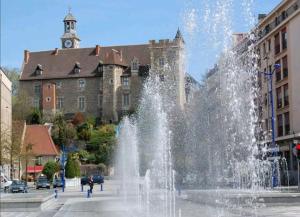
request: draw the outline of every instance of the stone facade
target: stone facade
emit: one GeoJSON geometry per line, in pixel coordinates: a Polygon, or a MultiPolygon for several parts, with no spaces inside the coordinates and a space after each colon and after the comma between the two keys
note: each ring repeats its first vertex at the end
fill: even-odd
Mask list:
{"type": "MultiPolygon", "coordinates": [[[[62,49],[56,49],[51,51],[35,52],[24,51],[24,60],[20,82],[20,89],[32,97],[32,105],[41,109],[44,114],[52,114],[58,111],[71,115],[77,112],[81,112],[88,116],[93,116],[106,123],[118,122],[123,114],[134,112],[138,105],[144,79],[151,73],[158,74],[165,82],[169,82],[172,86],[170,93],[176,100],[177,105],[183,108],[186,101],[185,86],[185,76],[183,68],[183,57],[184,41],[179,29],[174,40],[160,40],[157,42],[152,40],[147,44],[122,46],[102,47],[97,45],[93,48],[79,48],[73,47],[67,48],[63,45],[62,49]],[[54,88],[54,92],[48,91],[48,86],[52,88],[54,88]]],[[[73,35],[64,34],[64,41],[68,35],[72,39],[77,39],[75,25],[74,23],[73,35]]],[[[76,23],[74,16],[67,15],[69,19],[76,23]]],[[[65,17],[65,32],[67,30],[65,17]]]]}

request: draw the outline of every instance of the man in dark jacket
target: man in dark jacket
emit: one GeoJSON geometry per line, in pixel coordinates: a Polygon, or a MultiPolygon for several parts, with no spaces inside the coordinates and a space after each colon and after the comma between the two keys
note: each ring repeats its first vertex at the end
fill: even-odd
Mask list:
{"type": "Polygon", "coordinates": [[[88,180],[88,183],[90,187],[90,192],[91,194],[93,190],[93,186],[94,184],[92,176],[90,176],[88,180]]]}

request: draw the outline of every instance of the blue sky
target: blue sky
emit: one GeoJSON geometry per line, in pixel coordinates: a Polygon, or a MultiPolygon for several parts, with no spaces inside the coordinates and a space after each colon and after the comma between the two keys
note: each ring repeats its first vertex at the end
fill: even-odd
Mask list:
{"type": "MultiPolygon", "coordinates": [[[[213,5],[217,0],[105,0],[25,0],[1,0],[1,54],[0,65],[6,67],[15,67],[20,68],[22,64],[24,48],[30,51],[36,51],[53,49],[61,46],[60,39],[63,33],[63,25],[62,21],[68,10],[69,5],[72,7],[72,12],[78,20],[77,31],[81,39],[81,47],[91,47],[97,44],[102,46],[147,43],[151,39],[155,39],[174,38],[177,28],[181,28],[186,41],[188,54],[187,63],[187,71],[197,79],[200,80],[205,71],[214,65],[220,48],[210,49],[208,38],[211,36],[206,32],[202,30],[204,24],[202,22],[204,12],[203,5],[208,3],[213,5]],[[188,30],[186,23],[189,12],[194,11],[196,14],[197,33],[191,36],[188,30]]],[[[230,18],[232,23],[232,30],[235,32],[243,32],[248,30],[249,26],[245,20],[241,18],[241,5],[235,2],[247,1],[245,0],[233,0],[234,4],[232,7],[233,14],[230,18]]],[[[247,0],[253,2],[251,10],[256,18],[258,13],[267,13],[281,1],[279,0],[247,0]]]]}

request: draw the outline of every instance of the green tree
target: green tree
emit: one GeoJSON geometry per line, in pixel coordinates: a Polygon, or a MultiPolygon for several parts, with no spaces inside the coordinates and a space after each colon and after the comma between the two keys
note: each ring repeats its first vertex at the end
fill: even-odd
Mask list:
{"type": "Polygon", "coordinates": [[[91,138],[91,131],[92,133],[91,125],[87,124],[89,123],[85,123],[79,126],[77,126],[77,135],[78,139],[86,141],[89,141],[91,138]]]}
{"type": "Polygon", "coordinates": [[[33,109],[32,113],[28,116],[27,121],[30,124],[42,124],[42,115],[39,109],[33,109]]]}
{"type": "Polygon", "coordinates": [[[65,168],[65,176],[68,178],[72,178],[79,177],[80,175],[80,165],[78,161],[72,154],[68,154],[67,162],[65,168]]]}
{"type": "Polygon", "coordinates": [[[52,131],[52,138],[55,144],[62,146],[63,145],[69,145],[71,142],[76,136],[76,131],[72,124],[67,124],[62,114],[56,114],[56,115],[53,122],[54,125],[52,131]]]}
{"type": "Polygon", "coordinates": [[[60,167],[58,163],[54,161],[48,161],[45,165],[42,172],[44,174],[47,176],[48,180],[52,180],[53,179],[53,175],[57,172],[59,171],[60,167]]]}
{"type": "Polygon", "coordinates": [[[12,101],[12,116],[13,120],[26,120],[28,117],[32,112],[32,107],[31,100],[28,94],[24,91],[20,92],[18,92],[17,95],[13,96],[12,101]]]}

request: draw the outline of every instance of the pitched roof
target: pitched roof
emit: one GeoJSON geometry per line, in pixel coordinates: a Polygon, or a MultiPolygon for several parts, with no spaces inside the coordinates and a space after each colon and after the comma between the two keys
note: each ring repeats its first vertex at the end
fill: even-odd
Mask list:
{"type": "Polygon", "coordinates": [[[36,156],[55,156],[59,155],[54,143],[50,135],[48,126],[40,125],[27,125],[25,131],[25,136],[22,151],[24,154],[26,151],[26,147],[30,144],[32,145],[32,149],[31,153],[36,156]]]}
{"type": "Polygon", "coordinates": [[[69,12],[66,16],[65,15],[64,21],[76,21],[76,19],[73,15],[73,14],[69,12]]]}
{"type": "Polygon", "coordinates": [[[36,52],[30,52],[28,63],[24,63],[24,67],[21,76],[20,80],[50,79],[59,78],[86,77],[92,77],[97,76],[96,69],[100,62],[103,64],[109,64],[120,65],[126,67],[131,65],[131,61],[134,57],[138,58],[140,65],[146,65],[150,64],[150,58],[149,47],[146,43],[142,45],[112,46],[108,47],[100,47],[99,55],[96,55],[96,48],[85,48],[63,49],[58,49],[56,53],[55,50],[36,52]],[[80,73],[75,74],[73,71],[76,62],[80,63],[81,68],[80,73]],[[40,75],[36,75],[35,71],[38,64],[42,66],[44,72],[40,75]]]}

